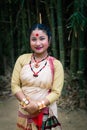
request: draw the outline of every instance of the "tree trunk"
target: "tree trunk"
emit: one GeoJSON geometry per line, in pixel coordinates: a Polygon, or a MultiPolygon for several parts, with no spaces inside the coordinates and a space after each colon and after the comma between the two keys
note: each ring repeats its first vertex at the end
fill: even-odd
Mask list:
{"type": "Polygon", "coordinates": [[[65,59],[64,48],[64,42],[63,29],[62,15],[62,1],[61,0],[57,0],[57,27],[59,39],[59,47],[60,61],[62,62],[63,66],[65,66],[64,63],[65,63],[65,59]]]}
{"type": "Polygon", "coordinates": [[[77,72],[77,68],[78,60],[77,55],[78,57],[77,44],[77,40],[75,36],[74,31],[72,34],[72,38],[71,49],[70,62],[70,70],[72,74],[76,74],[77,72]]]}
{"type": "Polygon", "coordinates": [[[29,30],[31,27],[31,10],[30,12],[31,7],[30,9],[30,4],[28,0],[27,1],[27,12],[28,16],[27,14],[28,22],[29,30]]]}
{"type": "Polygon", "coordinates": [[[14,44],[13,35],[13,25],[12,16],[11,11],[12,13],[11,8],[11,0],[7,0],[9,1],[9,8],[10,16],[9,14],[10,26],[10,39],[11,45],[10,43],[11,49],[10,48],[11,56],[11,60],[12,68],[14,65],[14,61],[15,63],[14,56],[14,49],[13,42],[14,44]]]}
{"type": "Polygon", "coordinates": [[[27,23],[26,25],[27,22],[25,9],[23,9],[22,12],[22,53],[24,53],[25,51],[25,53],[29,51],[29,46],[27,40],[27,36],[26,38],[27,34],[26,30],[27,28],[27,23]]]}
{"type": "Polygon", "coordinates": [[[39,4],[38,0],[36,0],[36,13],[37,23],[40,23],[39,14],[39,4]]]}
{"type": "MultiPolygon", "coordinates": [[[[80,38],[78,38],[79,46],[78,45],[79,49],[79,55],[78,58],[79,56],[78,61],[78,73],[80,85],[81,88],[83,88],[84,72],[85,68],[85,51],[84,38],[84,29],[81,30],[81,28],[79,28],[78,36],[79,35],[78,37],[80,38]]],[[[83,7],[84,3],[84,0],[80,0],[80,6],[82,15],[84,15],[84,5],[83,7]]]]}
{"type": "Polygon", "coordinates": [[[57,49],[55,37],[55,26],[54,15],[53,4],[53,0],[50,1],[51,13],[50,11],[51,15],[50,13],[51,19],[51,24],[52,38],[52,48],[53,56],[57,58],[58,58],[57,49]]]}
{"type": "Polygon", "coordinates": [[[71,46],[71,50],[70,63],[70,69],[71,73],[76,75],[77,71],[78,62],[77,58],[78,60],[78,52],[76,48],[77,48],[78,41],[77,37],[78,37],[77,22],[78,22],[74,14],[79,10],[79,2],[78,4],[79,0],[74,0],[74,7],[73,11],[74,9],[73,13],[73,17],[71,22],[75,24],[73,25],[72,30],[72,37],[71,46]]]}

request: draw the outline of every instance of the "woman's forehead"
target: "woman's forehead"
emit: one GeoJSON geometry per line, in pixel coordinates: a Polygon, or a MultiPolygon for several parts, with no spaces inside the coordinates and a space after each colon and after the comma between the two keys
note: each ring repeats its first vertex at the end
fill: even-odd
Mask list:
{"type": "Polygon", "coordinates": [[[46,35],[46,32],[44,30],[40,30],[36,29],[37,30],[33,30],[31,34],[32,35],[37,36],[42,35],[46,35]]]}

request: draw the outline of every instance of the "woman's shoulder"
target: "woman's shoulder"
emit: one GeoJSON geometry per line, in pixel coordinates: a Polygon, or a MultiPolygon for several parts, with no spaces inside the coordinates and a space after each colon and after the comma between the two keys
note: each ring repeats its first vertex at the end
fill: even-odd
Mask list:
{"type": "Polygon", "coordinates": [[[20,55],[17,59],[18,62],[21,62],[19,63],[23,65],[29,63],[29,61],[31,58],[32,53],[28,53],[20,55]]]}
{"type": "Polygon", "coordinates": [[[26,53],[21,55],[17,58],[22,59],[31,57],[32,53],[26,53]]]}
{"type": "Polygon", "coordinates": [[[62,66],[62,64],[60,60],[59,59],[52,56],[50,56],[51,59],[54,65],[54,67],[62,66]]]}
{"type": "Polygon", "coordinates": [[[61,61],[57,58],[56,58],[53,56],[48,57],[56,64],[61,63],[61,61]]]}

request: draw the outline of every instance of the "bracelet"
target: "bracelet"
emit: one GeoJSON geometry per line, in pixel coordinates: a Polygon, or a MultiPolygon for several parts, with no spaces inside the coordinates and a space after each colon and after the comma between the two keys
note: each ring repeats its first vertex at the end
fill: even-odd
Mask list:
{"type": "Polygon", "coordinates": [[[45,101],[42,101],[37,103],[38,105],[39,110],[40,110],[46,107],[45,103],[43,102],[45,101]]]}
{"type": "Polygon", "coordinates": [[[29,104],[29,100],[27,98],[23,98],[21,102],[20,101],[20,105],[24,107],[25,106],[29,104]]]}

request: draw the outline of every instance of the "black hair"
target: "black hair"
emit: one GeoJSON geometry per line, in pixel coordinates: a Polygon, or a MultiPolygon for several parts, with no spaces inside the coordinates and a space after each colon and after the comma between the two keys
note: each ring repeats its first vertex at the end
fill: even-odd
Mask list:
{"type": "Polygon", "coordinates": [[[50,29],[49,29],[46,25],[42,24],[37,23],[39,24],[35,24],[31,27],[30,32],[30,36],[32,32],[32,31],[36,29],[38,29],[43,31],[47,34],[48,38],[48,40],[50,40],[52,36],[50,29]]]}

